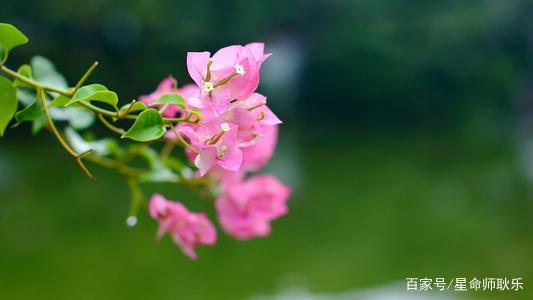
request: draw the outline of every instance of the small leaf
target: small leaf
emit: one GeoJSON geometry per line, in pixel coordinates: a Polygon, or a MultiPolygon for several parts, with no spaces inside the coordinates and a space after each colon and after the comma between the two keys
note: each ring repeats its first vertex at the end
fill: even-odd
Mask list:
{"type": "Polygon", "coordinates": [[[146,110],[147,109],[146,105],[142,102],[136,101],[133,105],[133,106],[130,110],[129,108],[131,105],[131,103],[125,105],[120,108],[119,113],[123,113],[129,110],[129,112],[142,111],[146,110]]]}
{"type": "Polygon", "coordinates": [[[169,93],[162,96],[157,100],[153,103],[155,104],[166,105],[176,105],[184,108],[186,107],[185,102],[182,96],[176,93],[169,93]]]}
{"type": "Polygon", "coordinates": [[[68,84],[64,76],[59,73],[51,61],[41,56],[36,56],[31,59],[30,65],[33,72],[33,78],[38,81],[46,85],[61,89],[68,89],[68,84]]]}
{"type": "Polygon", "coordinates": [[[18,112],[15,114],[15,118],[17,122],[16,126],[23,122],[28,122],[36,120],[42,117],[43,115],[43,111],[39,101],[36,100],[34,103],[26,107],[22,110],[18,112]]]}
{"type": "Polygon", "coordinates": [[[12,119],[17,109],[18,104],[18,100],[16,96],[16,90],[11,81],[4,77],[0,75],[0,137],[4,135],[4,132],[11,119],[12,119]]]}
{"type": "Polygon", "coordinates": [[[34,135],[38,133],[45,125],[47,121],[45,116],[43,113],[40,118],[34,120],[32,124],[32,134],[34,135]]]}
{"type": "Polygon", "coordinates": [[[47,107],[49,108],[54,107],[61,107],[66,105],[70,100],[71,99],[64,95],[59,95],[56,97],[49,103],[47,107]]]}
{"type": "Polygon", "coordinates": [[[1,63],[6,62],[4,61],[8,58],[5,57],[6,51],[4,47],[0,44],[0,61],[1,63]]]}
{"type": "MultiPolygon", "coordinates": [[[[31,67],[29,65],[25,64],[26,65],[22,65],[18,70],[18,72],[21,76],[22,75],[27,78],[31,79],[32,77],[31,67]]],[[[27,87],[31,88],[31,86],[17,79],[15,79],[13,85],[16,87],[27,87]]]]}
{"type": "Polygon", "coordinates": [[[77,91],[69,102],[64,105],[69,106],[75,103],[83,101],[87,102],[88,101],[96,101],[105,103],[110,105],[116,109],[118,102],[118,97],[116,93],[110,91],[104,86],[100,84],[90,84],[92,85],[83,86],[77,91]]]}
{"type": "Polygon", "coordinates": [[[164,124],[163,118],[157,110],[153,109],[149,109],[142,112],[132,126],[127,132],[122,135],[122,138],[128,138],[137,141],[142,142],[146,142],[158,139],[163,136],[166,131],[164,124]]]}
{"type": "Polygon", "coordinates": [[[18,46],[25,44],[29,41],[27,37],[20,31],[15,27],[9,24],[4,23],[0,23],[0,45],[2,45],[1,61],[4,62],[5,59],[10,50],[18,46]]]}

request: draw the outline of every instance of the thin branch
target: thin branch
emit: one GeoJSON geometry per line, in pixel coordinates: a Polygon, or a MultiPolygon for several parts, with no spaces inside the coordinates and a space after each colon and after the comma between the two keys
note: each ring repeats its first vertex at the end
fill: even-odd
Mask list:
{"type": "Polygon", "coordinates": [[[132,100],[130,104],[125,111],[121,113],[122,112],[117,113],[117,117],[120,119],[129,114],[129,113],[132,109],[134,105],[137,101],[138,100],[132,100]]]}
{"type": "Polygon", "coordinates": [[[91,66],[84,74],[82,77],[75,86],[71,93],[70,92],[70,96],[73,96],[77,91],[84,83],[92,73],[98,65],[98,63],[96,60],[91,66]]]}
{"type": "Polygon", "coordinates": [[[45,91],[40,87],[37,92],[38,92],[38,96],[41,101],[44,113],[47,121],[48,127],[59,142],[68,153],[75,158],[78,164],[87,176],[92,179],[94,178],[92,175],[83,163],[81,159],[81,156],[76,153],[68,144],[63,138],[61,134],[55,125],[51,117],[47,107],[45,91]]]}
{"type": "Polygon", "coordinates": [[[23,82],[36,88],[36,89],[40,89],[64,95],[68,97],[70,97],[69,93],[67,91],[53,87],[49,86],[43,84],[16,72],[8,68],[3,65],[0,66],[0,71],[4,72],[6,74],[23,82]]]}
{"type": "Polygon", "coordinates": [[[138,168],[131,167],[119,161],[114,160],[103,157],[98,155],[94,153],[89,154],[91,155],[87,155],[87,159],[102,166],[107,168],[112,169],[124,175],[131,177],[137,177],[147,172],[146,170],[138,168]]]}
{"type": "Polygon", "coordinates": [[[163,161],[165,161],[170,155],[175,146],[175,142],[169,139],[168,139],[164,145],[160,152],[160,159],[163,161]]]}
{"type": "Polygon", "coordinates": [[[116,133],[121,135],[125,133],[125,130],[122,129],[115,126],[108,122],[108,121],[101,113],[97,113],[97,116],[102,123],[103,124],[112,131],[116,133]]]}
{"type": "Polygon", "coordinates": [[[68,145],[59,132],[54,123],[49,113],[47,106],[45,93],[44,93],[43,89],[38,89],[38,94],[39,98],[41,101],[43,109],[47,122],[48,125],[50,129],[56,138],[68,153],[74,157],[78,158],[78,154],[68,145]]]}

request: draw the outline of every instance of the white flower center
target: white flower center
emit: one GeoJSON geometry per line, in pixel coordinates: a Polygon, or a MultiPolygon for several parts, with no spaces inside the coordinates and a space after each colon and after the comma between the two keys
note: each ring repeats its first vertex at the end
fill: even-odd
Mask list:
{"type": "Polygon", "coordinates": [[[235,72],[243,77],[246,73],[243,66],[239,64],[237,64],[233,67],[235,68],[235,72]]]}
{"type": "Polygon", "coordinates": [[[213,82],[206,81],[205,83],[204,81],[203,88],[205,92],[210,92],[214,90],[214,86],[213,82]]]}
{"type": "Polygon", "coordinates": [[[222,131],[226,132],[230,131],[231,128],[229,124],[227,123],[221,123],[220,128],[221,126],[222,131]]]}

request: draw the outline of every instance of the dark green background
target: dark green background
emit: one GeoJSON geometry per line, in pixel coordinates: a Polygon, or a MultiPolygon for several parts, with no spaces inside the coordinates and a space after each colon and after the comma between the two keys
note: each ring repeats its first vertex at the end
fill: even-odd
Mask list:
{"type": "MultiPolygon", "coordinates": [[[[531,297],[533,266],[533,68],[533,4],[529,1],[280,1],[146,1],[67,1],[7,0],[0,3],[0,21],[14,24],[27,34],[31,43],[16,50],[8,62],[12,68],[28,61],[34,53],[51,58],[72,84],[95,59],[102,63],[91,78],[118,92],[123,103],[155,88],[162,78],[171,73],[182,83],[190,82],[185,67],[186,51],[215,50],[226,45],[263,41],[274,54],[263,66],[261,92],[268,96],[272,107],[284,121],[277,155],[267,169],[293,186],[289,215],[274,223],[272,237],[239,242],[221,234],[216,247],[199,249],[200,260],[191,263],[168,238],[155,243],[156,224],[143,213],[137,227],[127,228],[124,223],[128,210],[129,194],[123,178],[90,164],[99,181],[90,182],[46,132],[32,139],[27,126],[8,131],[0,143],[0,299],[246,299],[296,290],[366,300],[358,291],[370,289],[378,298],[404,293],[405,277],[524,277],[524,292],[440,293],[448,298],[487,298],[510,299],[531,297]]],[[[144,185],[146,192],[160,192],[197,210],[213,212],[211,207],[180,187],[164,185],[144,185]]]]}

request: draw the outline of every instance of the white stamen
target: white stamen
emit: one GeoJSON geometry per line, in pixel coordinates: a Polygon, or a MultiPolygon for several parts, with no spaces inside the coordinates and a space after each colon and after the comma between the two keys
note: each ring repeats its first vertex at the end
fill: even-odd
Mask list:
{"type": "Polygon", "coordinates": [[[246,73],[243,66],[239,64],[237,64],[233,67],[235,68],[235,72],[243,77],[246,73]]]}
{"type": "Polygon", "coordinates": [[[206,81],[205,83],[204,81],[203,87],[204,91],[209,93],[210,92],[214,90],[214,86],[213,82],[206,81]]]}
{"type": "Polygon", "coordinates": [[[128,227],[132,227],[136,225],[138,220],[136,216],[130,216],[126,219],[126,223],[128,227]]]}
{"type": "Polygon", "coordinates": [[[229,124],[227,123],[221,123],[220,128],[221,126],[222,131],[226,132],[230,131],[231,128],[229,124]]]}

